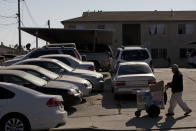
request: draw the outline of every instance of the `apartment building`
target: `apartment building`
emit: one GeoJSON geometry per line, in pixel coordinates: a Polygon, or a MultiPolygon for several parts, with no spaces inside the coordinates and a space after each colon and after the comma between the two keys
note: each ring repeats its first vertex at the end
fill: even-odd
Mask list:
{"type": "Polygon", "coordinates": [[[183,67],[187,65],[187,55],[191,52],[196,50],[196,11],[160,11],[154,10],[156,11],[117,11],[107,12],[101,11],[95,12],[83,12],[83,15],[79,17],[67,20],[61,22],[64,26],[65,29],[98,29],[113,30],[114,34],[112,47],[115,53],[117,48],[123,45],[126,46],[141,45],[148,48],[151,52],[153,60],[153,64],[157,67],[164,67],[168,66],[168,61],[171,61],[171,63],[176,63],[183,67]]]}

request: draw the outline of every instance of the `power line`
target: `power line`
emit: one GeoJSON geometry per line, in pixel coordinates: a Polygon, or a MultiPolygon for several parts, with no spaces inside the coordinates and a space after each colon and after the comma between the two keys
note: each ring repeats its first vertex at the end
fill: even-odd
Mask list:
{"type": "Polygon", "coordinates": [[[14,17],[13,15],[11,16],[5,16],[0,14],[0,17],[4,18],[18,18],[16,16],[14,17]]]}
{"type": "Polygon", "coordinates": [[[2,0],[3,2],[15,4],[18,3],[13,1],[11,2],[7,0],[2,0]]]}
{"type": "Polygon", "coordinates": [[[30,17],[33,23],[37,26],[38,26],[38,25],[34,18],[33,17],[27,4],[26,1],[24,1],[25,5],[25,6],[30,17]]]}

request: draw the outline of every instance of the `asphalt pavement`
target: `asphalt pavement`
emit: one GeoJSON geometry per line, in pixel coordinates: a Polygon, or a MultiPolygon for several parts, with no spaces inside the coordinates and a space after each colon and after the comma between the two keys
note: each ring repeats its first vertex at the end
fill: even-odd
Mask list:
{"type": "MultiPolygon", "coordinates": [[[[85,98],[86,100],[85,102],[79,105],[73,107],[68,110],[68,120],[66,125],[56,129],[51,129],[51,131],[76,131],[80,130],[85,131],[120,130],[179,130],[196,131],[196,112],[195,114],[196,108],[196,69],[192,69],[190,68],[186,69],[181,67],[180,71],[183,73],[184,79],[184,86],[183,99],[192,110],[193,111],[189,116],[184,116],[184,113],[178,105],[175,109],[175,115],[172,117],[166,117],[167,110],[169,105],[169,100],[165,106],[165,109],[162,109],[160,115],[155,118],[150,118],[145,111],[142,111],[141,115],[139,118],[135,116],[135,112],[137,109],[136,96],[132,95],[126,96],[122,96],[119,100],[115,100],[111,91],[111,78],[109,73],[103,73],[106,81],[105,86],[105,91],[102,93],[94,93],[90,96],[85,98]]],[[[172,75],[171,69],[163,68],[155,68],[154,72],[157,79],[157,81],[163,80],[165,84],[172,80],[172,75]]],[[[168,98],[170,100],[171,93],[170,89],[167,90],[168,98]]]]}

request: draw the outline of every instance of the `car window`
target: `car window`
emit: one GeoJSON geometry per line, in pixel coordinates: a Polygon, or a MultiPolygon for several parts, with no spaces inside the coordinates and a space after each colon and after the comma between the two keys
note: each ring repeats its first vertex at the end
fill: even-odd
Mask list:
{"type": "Polygon", "coordinates": [[[136,64],[137,65],[123,65],[119,66],[119,67],[118,75],[122,75],[137,74],[145,74],[152,73],[152,72],[149,66],[136,64]]]}
{"type": "Polygon", "coordinates": [[[76,57],[76,56],[73,50],[62,50],[63,54],[67,54],[72,56],[75,57],[76,57]]]}
{"type": "Polygon", "coordinates": [[[51,62],[45,62],[44,61],[43,68],[45,68],[49,70],[58,74],[60,72],[61,68],[59,65],[51,62]]]}
{"type": "Polygon", "coordinates": [[[44,75],[37,71],[33,70],[25,69],[21,69],[24,71],[31,74],[43,79],[47,81],[52,80],[50,78],[44,75]]]}
{"type": "Polygon", "coordinates": [[[122,52],[121,59],[129,61],[140,60],[144,60],[149,58],[149,56],[146,50],[126,50],[122,52]]]}
{"type": "Polygon", "coordinates": [[[41,51],[36,51],[29,55],[29,58],[36,58],[43,55],[52,54],[59,54],[58,50],[39,50],[41,51]]]}
{"type": "Polygon", "coordinates": [[[36,65],[42,67],[42,63],[35,61],[24,61],[26,62],[21,62],[20,65],[36,65]]]}
{"type": "Polygon", "coordinates": [[[71,66],[71,63],[67,60],[65,59],[67,58],[57,57],[49,57],[55,59],[56,59],[70,66],[71,66]]]}
{"type": "Polygon", "coordinates": [[[13,92],[6,89],[2,87],[0,87],[0,99],[10,99],[14,97],[15,96],[15,92],[14,94],[13,92]]]}
{"type": "Polygon", "coordinates": [[[31,88],[35,88],[36,86],[28,81],[21,78],[17,76],[9,75],[5,75],[4,77],[4,81],[10,83],[12,83],[20,85],[31,88]]]}

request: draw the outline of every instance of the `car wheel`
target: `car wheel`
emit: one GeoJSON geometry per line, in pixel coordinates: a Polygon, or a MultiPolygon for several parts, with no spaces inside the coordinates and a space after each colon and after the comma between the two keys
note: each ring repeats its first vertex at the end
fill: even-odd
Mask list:
{"type": "Polygon", "coordinates": [[[148,114],[150,118],[154,118],[159,116],[160,112],[160,108],[158,106],[154,105],[150,105],[146,110],[146,111],[148,114]]]}
{"type": "Polygon", "coordinates": [[[1,128],[0,127],[1,131],[29,131],[31,130],[30,125],[27,119],[26,119],[20,115],[8,115],[10,116],[5,116],[7,117],[3,118],[1,128]]]}

